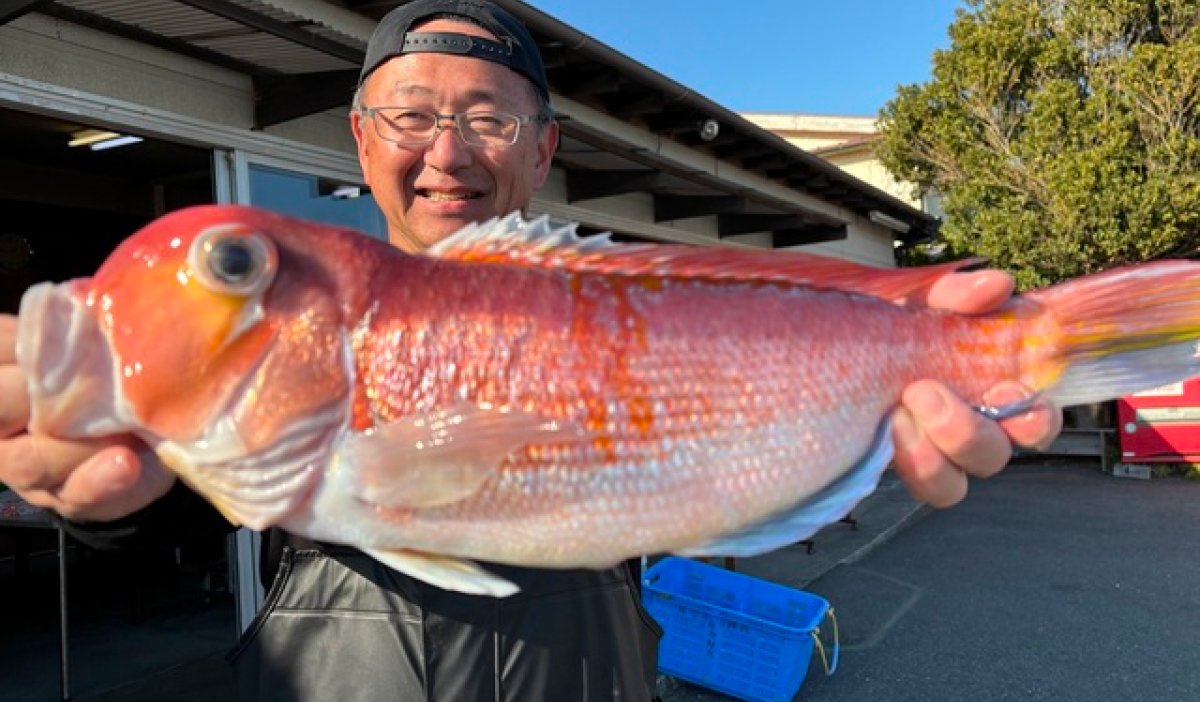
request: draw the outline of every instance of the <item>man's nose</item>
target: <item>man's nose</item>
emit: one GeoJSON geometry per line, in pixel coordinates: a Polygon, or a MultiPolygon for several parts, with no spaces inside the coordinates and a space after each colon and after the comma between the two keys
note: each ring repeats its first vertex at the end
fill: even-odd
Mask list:
{"type": "Polygon", "coordinates": [[[443,172],[449,172],[466,166],[471,163],[472,156],[471,149],[462,139],[453,123],[443,123],[430,144],[426,147],[425,162],[443,172]]]}

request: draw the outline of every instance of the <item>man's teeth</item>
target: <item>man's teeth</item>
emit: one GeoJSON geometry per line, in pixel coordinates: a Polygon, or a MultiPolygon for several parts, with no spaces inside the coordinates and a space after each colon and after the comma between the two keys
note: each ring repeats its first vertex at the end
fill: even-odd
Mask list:
{"type": "Polygon", "coordinates": [[[431,200],[440,202],[466,200],[475,198],[477,194],[471,193],[450,193],[435,191],[425,191],[424,196],[431,200]]]}

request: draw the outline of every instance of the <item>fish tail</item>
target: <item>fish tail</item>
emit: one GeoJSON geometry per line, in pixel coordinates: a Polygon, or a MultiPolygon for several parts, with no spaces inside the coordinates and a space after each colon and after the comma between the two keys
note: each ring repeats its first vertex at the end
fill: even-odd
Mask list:
{"type": "MultiPolygon", "coordinates": [[[[1200,374],[1197,340],[1200,336],[1200,261],[1163,261],[1104,272],[1027,294],[1025,298],[1043,306],[1051,321],[1057,358],[1033,374],[1035,387],[1042,386],[1042,394],[1060,406],[1065,406],[1104,401],[1200,374]]],[[[1037,347],[1044,339],[1035,334],[1025,340],[1026,348],[1037,347]]]]}

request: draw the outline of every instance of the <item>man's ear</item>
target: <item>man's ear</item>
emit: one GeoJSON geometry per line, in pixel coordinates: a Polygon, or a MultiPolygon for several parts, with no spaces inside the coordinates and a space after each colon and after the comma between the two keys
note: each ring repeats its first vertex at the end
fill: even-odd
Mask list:
{"type": "Polygon", "coordinates": [[[367,140],[364,130],[368,128],[369,118],[365,118],[359,110],[354,110],[349,114],[351,131],[356,142],[356,149],[365,183],[370,187],[370,173],[369,162],[370,158],[367,146],[367,140]]]}
{"type": "Polygon", "coordinates": [[[558,122],[552,119],[541,131],[537,147],[537,160],[535,166],[536,175],[535,190],[543,187],[548,177],[554,154],[558,148],[560,135],[558,122]]]}

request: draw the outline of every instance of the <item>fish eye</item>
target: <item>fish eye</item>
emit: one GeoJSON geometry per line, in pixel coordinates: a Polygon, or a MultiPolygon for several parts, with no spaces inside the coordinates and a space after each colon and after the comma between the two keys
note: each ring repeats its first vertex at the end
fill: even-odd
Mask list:
{"type": "Polygon", "coordinates": [[[215,277],[232,285],[241,285],[251,279],[263,264],[261,250],[251,245],[250,240],[235,238],[230,238],[213,242],[208,258],[209,267],[215,277]]]}
{"type": "Polygon", "coordinates": [[[201,283],[215,291],[244,296],[255,295],[265,290],[273,280],[277,262],[274,246],[264,235],[238,227],[215,227],[202,232],[193,243],[189,253],[189,266],[201,283]]]}

